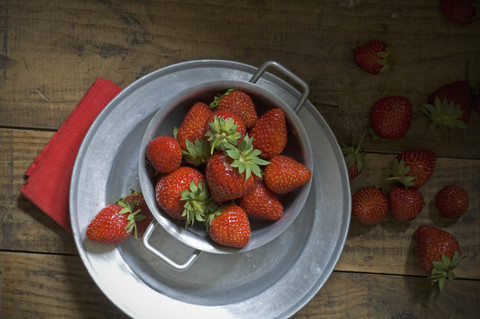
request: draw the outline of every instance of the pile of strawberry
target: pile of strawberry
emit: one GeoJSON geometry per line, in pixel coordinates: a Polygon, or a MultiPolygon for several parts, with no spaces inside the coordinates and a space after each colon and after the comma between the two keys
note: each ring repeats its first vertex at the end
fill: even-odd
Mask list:
{"type": "MultiPolygon", "coordinates": [[[[388,193],[374,185],[361,188],[352,195],[352,213],[358,221],[368,225],[375,225],[384,220],[389,212],[398,222],[411,222],[419,215],[424,205],[424,198],[420,190],[433,174],[436,164],[436,154],[430,150],[408,149],[399,154],[392,163],[389,180],[394,183],[388,193]]],[[[431,120],[430,129],[438,127],[449,129],[465,129],[471,117],[473,109],[480,113],[480,94],[472,89],[468,81],[460,80],[443,85],[428,96],[426,104],[421,108],[421,112],[431,120]]],[[[454,278],[453,270],[460,260],[461,251],[457,239],[447,231],[428,225],[420,225],[416,231],[417,244],[415,253],[417,262],[442,289],[446,280],[454,278]]],[[[378,100],[370,109],[370,132],[374,140],[388,141],[400,138],[406,134],[410,126],[413,111],[412,104],[408,98],[403,96],[387,96],[378,100]]],[[[377,74],[391,70],[391,49],[384,41],[371,41],[357,48],[354,53],[354,62],[368,73],[377,74]]],[[[448,184],[438,191],[435,198],[437,209],[444,218],[458,218],[467,212],[469,204],[469,194],[457,184],[448,184]]],[[[439,9],[450,19],[461,25],[467,25],[472,23],[478,2],[469,0],[463,1],[442,0],[439,9]]],[[[363,167],[363,155],[360,150],[366,131],[357,144],[342,145],[350,181],[359,176],[363,167]]]]}
{"type": "Polygon", "coordinates": [[[281,196],[294,190],[308,182],[311,177],[311,170],[293,158],[283,154],[287,141],[288,132],[286,119],[283,110],[273,106],[260,116],[250,95],[242,90],[231,89],[219,95],[208,105],[202,101],[193,104],[172,136],[157,136],[150,141],[146,148],[146,160],[158,173],[155,188],[156,202],[165,214],[176,220],[184,220],[186,227],[192,226],[195,221],[202,222],[212,241],[225,246],[239,248],[243,247],[249,242],[251,235],[250,220],[255,219],[275,221],[283,217],[283,207],[281,196]]]}

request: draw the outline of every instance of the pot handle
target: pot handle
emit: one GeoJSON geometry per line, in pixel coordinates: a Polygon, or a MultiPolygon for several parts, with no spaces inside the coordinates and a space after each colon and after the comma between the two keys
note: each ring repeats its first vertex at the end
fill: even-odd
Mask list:
{"type": "Polygon", "coordinates": [[[194,262],[198,257],[201,251],[197,249],[192,254],[185,263],[179,264],[172,260],[161,252],[155,248],[150,244],[149,240],[152,234],[158,224],[154,219],[148,227],[143,236],[142,241],[145,248],[154,255],[160,259],[173,269],[177,271],[184,271],[188,269],[194,262]]]}
{"type": "Polygon", "coordinates": [[[300,99],[297,103],[293,110],[298,114],[305,103],[307,99],[310,92],[309,86],[299,77],[291,71],[279,63],[275,61],[267,61],[262,65],[261,65],[257,71],[248,82],[256,83],[260,77],[264,74],[269,67],[272,67],[279,71],[285,75],[291,80],[300,86],[303,91],[302,95],[300,99]]]}

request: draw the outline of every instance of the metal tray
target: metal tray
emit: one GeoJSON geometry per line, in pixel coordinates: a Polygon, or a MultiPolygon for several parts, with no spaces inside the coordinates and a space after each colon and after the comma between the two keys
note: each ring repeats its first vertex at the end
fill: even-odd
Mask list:
{"type": "MultiPolygon", "coordinates": [[[[85,232],[88,224],[101,208],[129,192],[130,188],[140,189],[138,174],[138,151],[145,129],[158,108],[175,94],[189,87],[210,81],[228,80],[248,81],[258,68],[237,62],[220,60],[198,60],[175,64],[155,71],[134,82],[113,99],[97,118],[86,135],[78,154],[72,175],[70,195],[70,214],[74,238],[80,255],[90,275],[106,296],[127,315],[136,318],[178,317],[188,315],[213,318],[274,318],[291,316],[304,306],[318,292],[330,275],[342,251],[350,223],[351,197],[347,172],[341,151],[332,132],[323,118],[308,100],[298,115],[310,137],[313,152],[314,172],[311,189],[303,210],[291,226],[272,242],[248,252],[228,255],[202,253],[190,268],[183,272],[175,271],[145,249],[141,242],[131,238],[119,245],[112,247],[85,240],[85,232]]],[[[186,260],[194,250],[178,241],[161,227],[157,227],[149,240],[173,259],[186,260]]],[[[286,102],[295,104],[300,94],[289,84],[272,74],[267,73],[257,83],[286,102]]]]}

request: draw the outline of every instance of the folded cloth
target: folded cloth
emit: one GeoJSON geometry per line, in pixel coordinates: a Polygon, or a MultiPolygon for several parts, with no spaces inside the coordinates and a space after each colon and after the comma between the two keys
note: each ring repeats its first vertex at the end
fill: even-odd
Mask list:
{"type": "Polygon", "coordinates": [[[83,97],[59,129],[25,172],[27,179],[21,189],[21,194],[31,201],[40,209],[68,231],[72,232],[69,215],[69,196],[71,176],[75,160],[82,141],[93,121],[101,111],[122,89],[109,80],[98,78],[83,97]]]}

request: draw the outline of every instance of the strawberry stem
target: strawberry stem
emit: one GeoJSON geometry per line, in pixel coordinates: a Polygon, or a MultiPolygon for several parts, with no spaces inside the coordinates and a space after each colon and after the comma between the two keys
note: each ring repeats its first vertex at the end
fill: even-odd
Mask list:
{"type": "Polygon", "coordinates": [[[445,283],[447,279],[452,280],[455,278],[454,272],[453,271],[459,263],[461,259],[458,251],[455,251],[453,256],[450,258],[444,254],[442,254],[441,261],[432,261],[434,267],[429,278],[433,283],[437,281],[439,286],[440,290],[443,290],[445,283]]]}
{"type": "Polygon", "coordinates": [[[433,122],[429,125],[429,129],[433,129],[437,127],[448,128],[458,128],[463,129],[467,128],[467,124],[464,121],[460,120],[464,112],[459,104],[455,104],[455,102],[445,99],[441,100],[437,97],[436,97],[433,105],[429,104],[425,104],[420,110],[433,122]]]}
{"type": "Polygon", "coordinates": [[[186,162],[195,166],[199,166],[203,164],[207,163],[210,157],[210,147],[209,143],[205,140],[200,141],[197,139],[193,143],[186,138],[186,146],[187,150],[182,150],[182,154],[183,158],[186,162]]]}
{"type": "Polygon", "coordinates": [[[205,136],[211,144],[211,148],[210,152],[212,155],[215,149],[226,150],[228,144],[237,145],[238,141],[241,137],[240,132],[237,132],[237,125],[231,117],[226,120],[224,117],[219,117],[215,115],[213,122],[209,122],[210,129],[206,132],[205,136]]]}
{"type": "Polygon", "coordinates": [[[407,176],[407,175],[410,170],[410,166],[405,166],[405,163],[403,159],[399,161],[395,159],[392,166],[391,173],[393,176],[386,179],[389,180],[398,181],[406,187],[410,187],[414,185],[415,183],[415,176],[407,176]]]}
{"type": "Polygon", "coordinates": [[[270,162],[262,159],[258,156],[262,153],[260,150],[254,148],[252,143],[253,139],[246,134],[243,140],[236,147],[232,145],[228,145],[225,153],[231,158],[234,159],[230,166],[237,168],[239,173],[242,174],[245,172],[245,180],[248,180],[252,173],[258,177],[262,177],[262,171],[258,165],[264,166],[270,164],[270,162]]]}
{"type": "Polygon", "coordinates": [[[189,189],[183,190],[181,193],[182,196],[180,200],[185,201],[183,214],[181,215],[186,217],[186,221],[185,228],[193,225],[196,220],[202,222],[204,222],[207,214],[216,209],[216,205],[209,195],[208,190],[206,183],[199,182],[197,186],[193,180],[190,184],[189,189]]]}

